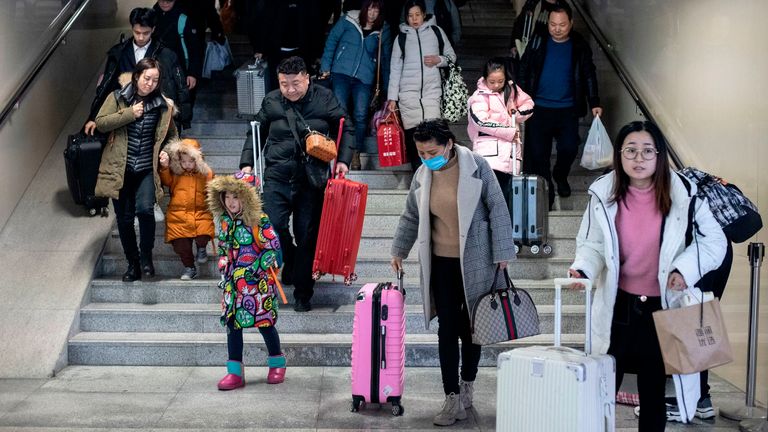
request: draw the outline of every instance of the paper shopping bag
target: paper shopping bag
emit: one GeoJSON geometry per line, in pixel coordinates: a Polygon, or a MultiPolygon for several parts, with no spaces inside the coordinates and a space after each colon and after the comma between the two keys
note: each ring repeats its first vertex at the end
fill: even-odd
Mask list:
{"type": "Polygon", "coordinates": [[[655,311],[653,315],[665,367],[666,374],[688,374],[710,369],[733,361],[733,355],[718,300],[714,299],[703,303],[680,308],[655,311]]]}

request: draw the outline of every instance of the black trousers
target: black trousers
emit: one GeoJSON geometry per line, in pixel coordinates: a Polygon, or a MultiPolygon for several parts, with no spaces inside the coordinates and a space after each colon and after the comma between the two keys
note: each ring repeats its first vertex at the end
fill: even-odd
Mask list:
{"type": "MultiPolygon", "coordinates": [[[[242,362],[244,345],[243,340],[243,329],[234,329],[234,321],[230,320],[227,324],[227,337],[228,359],[230,360],[242,362]]],[[[267,327],[258,327],[259,331],[264,339],[268,352],[269,356],[276,356],[282,354],[280,343],[279,334],[275,326],[269,326],[267,327]]]]}
{"type": "Polygon", "coordinates": [[[509,205],[510,199],[510,188],[509,184],[511,179],[512,179],[512,175],[501,171],[494,170],[494,173],[498,182],[500,186],[506,203],[509,205]]]}
{"type": "Polygon", "coordinates": [[[122,246],[127,259],[131,261],[139,260],[140,256],[139,247],[142,256],[150,257],[154,246],[155,232],[154,206],[155,200],[155,189],[153,172],[149,170],[141,173],[125,172],[123,186],[119,193],[119,198],[113,201],[118,230],[122,246]],[[138,217],[140,237],[138,246],[134,224],[134,217],[138,217]]]}
{"type": "Polygon", "coordinates": [[[415,145],[414,137],[415,127],[410,129],[404,129],[404,135],[406,148],[406,152],[407,156],[412,168],[412,171],[415,172],[422,164],[422,163],[415,145]]]}
{"type": "Polygon", "coordinates": [[[315,282],[312,278],[312,269],[324,196],[323,190],[313,189],[304,181],[290,182],[266,179],[264,183],[263,206],[280,239],[284,264],[283,271],[292,271],[292,278],[294,285],[294,297],[297,302],[309,301],[313,295],[315,282]],[[292,235],[288,225],[292,215],[292,235]]]}
{"type": "Polygon", "coordinates": [[[545,108],[536,106],[534,110],[534,114],[526,123],[526,140],[524,148],[524,165],[528,174],[535,174],[543,177],[549,182],[549,190],[550,204],[554,203],[555,190],[553,186],[553,180],[562,182],[567,180],[571,167],[577,156],[580,139],[578,132],[578,118],[572,108],[545,108]],[[551,159],[553,138],[556,142],[557,157],[553,168],[551,169],[551,159]]]}
{"type": "Polygon", "coordinates": [[[666,375],[657,334],[652,316],[653,312],[662,309],[660,297],[648,297],[644,303],[640,297],[626,292],[619,289],[614,307],[609,350],[608,353],[616,358],[616,389],[620,387],[625,372],[637,374],[638,391],[642,405],[642,410],[639,420],[639,432],[664,431],[666,422],[665,390],[666,384],[666,375]]]}
{"type": "Polygon", "coordinates": [[[472,343],[471,329],[468,309],[466,303],[459,258],[452,258],[433,256],[431,263],[431,279],[430,288],[436,307],[439,327],[438,332],[438,345],[440,365],[443,384],[445,394],[455,393],[459,395],[459,363],[460,357],[459,340],[461,340],[461,366],[460,371],[461,379],[468,382],[475,380],[481,355],[481,346],[472,343]]]}

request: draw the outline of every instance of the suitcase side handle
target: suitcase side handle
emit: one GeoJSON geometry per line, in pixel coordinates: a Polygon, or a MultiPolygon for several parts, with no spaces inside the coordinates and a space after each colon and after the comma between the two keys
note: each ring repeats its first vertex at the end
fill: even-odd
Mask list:
{"type": "Polygon", "coordinates": [[[587,355],[591,354],[591,294],[592,284],[591,280],[584,278],[554,278],[555,290],[554,342],[555,347],[561,347],[562,295],[562,286],[571,285],[575,283],[580,283],[584,285],[586,314],[585,327],[585,343],[584,350],[587,355]]]}

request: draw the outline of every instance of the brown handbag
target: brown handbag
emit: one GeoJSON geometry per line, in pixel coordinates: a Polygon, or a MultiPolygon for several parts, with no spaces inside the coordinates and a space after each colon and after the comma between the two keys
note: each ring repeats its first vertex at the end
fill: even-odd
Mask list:
{"type": "Polygon", "coordinates": [[[337,152],[336,143],[331,139],[325,135],[319,132],[310,130],[308,134],[305,138],[306,152],[307,154],[324,162],[329,162],[337,157],[337,152]]]}

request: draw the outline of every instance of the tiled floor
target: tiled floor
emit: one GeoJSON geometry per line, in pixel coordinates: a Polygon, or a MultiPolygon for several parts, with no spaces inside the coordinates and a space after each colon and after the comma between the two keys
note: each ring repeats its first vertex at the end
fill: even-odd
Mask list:
{"type": "MultiPolygon", "coordinates": [[[[310,431],[355,430],[495,430],[495,368],[482,368],[476,381],[475,405],[468,419],[448,428],[433,426],[431,420],[440,407],[443,399],[439,368],[411,368],[407,370],[406,390],[403,400],[406,415],[394,418],[386,408],[370,407],[357,413],[350,413],[349,368],[289,368],[286,383],[272,387],[265,383],[266,369],[262,367],[247,369],[248,387],[227,393],[217,391],[215,384],[224,372],[224,368],[182,367],[77,367],[65,368],[56,378],[37,380],[0,380],[0,431],[80,431],[85,429],[108,430],[265,430],[269,429],[310,431]]],[[[693,426],[668,424],[667,431],[737,431],[738,424],[718,417],[712,422],[697,421],[693,426]]],[[[743,393],[714,375],[711,379],[714,404],[743,401],[743,393]]],[[[619,406],[617,410],[617,431],[634,431],[638,423],[630,407],[619,406]]]]}

